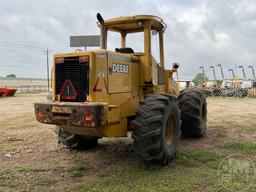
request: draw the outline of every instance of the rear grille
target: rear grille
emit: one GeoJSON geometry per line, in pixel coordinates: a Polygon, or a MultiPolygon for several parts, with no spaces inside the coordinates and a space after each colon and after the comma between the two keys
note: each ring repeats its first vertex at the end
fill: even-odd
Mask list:
{"type": "Polygon", "coordinates": [[[66,80],[70,80],[74,86],[76,90],[78,95],[76,99],[72,100],[73,101],[81,102],[86,100],[86,96],[88,95],[89,79],[89,63],[79,63],[79,58],[77,57],[69,57],[71,58],[66,58],[64,59],[64,63],[58,64],[55,65],[56,75],[56,94],[60,94],[63,85],[66,80]]]}

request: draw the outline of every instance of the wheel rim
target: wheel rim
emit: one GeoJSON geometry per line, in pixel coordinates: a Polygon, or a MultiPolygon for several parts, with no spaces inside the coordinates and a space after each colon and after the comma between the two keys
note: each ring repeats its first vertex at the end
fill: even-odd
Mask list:
{"type": "Polygon", "coordinates": [[[175,131],[175,123],[173,115],[170,115],[167,121],[167,123],[165,131],[165,143],[169,145],[173,143],[174,139],[175,131]]]}

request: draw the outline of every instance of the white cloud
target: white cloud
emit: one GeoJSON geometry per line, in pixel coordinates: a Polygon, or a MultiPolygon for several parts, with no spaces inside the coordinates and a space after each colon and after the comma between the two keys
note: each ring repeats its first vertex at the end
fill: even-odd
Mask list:
{"type": "MultiPolygon", "coordinates": [[[[128,1],[123,0],[115,1],[96,0],[92,1],[76,0],[72,1],[66,0],[40,0],[36,1],[32,0],[0,0],[1,4],[0,17],[1,28],[0,33],[0,42],[5,41],[21,43],[42,47],[47,47],[55,49],[57,51],[70,51],[69,44],[69,35],[84,35],[99,34],[99,30],[96,24],[96,13],[100,11],[105,19],[121,16],[141,14],[153,14],[162,17],[168,25],[165,35],[165,57],[166,65],[170,68],[172,62],[178,62],[181,64],[180,75],[186,77],[194,77],[199,71],[199,65],[205,65],[207,74],[212,74],[208,66],[215,64],[222,63],[226,70],[233,67],[235,63],[246,65],[255,64],[256,41],[255,37],[256,27],[256,1],[250,0],[243,1],[231,0],[224,1],[220,0],[215,0],[173,1],[164,0],[156,1],[152,0],[128,1]]],[[[7,47],[0,43],[0,76],[3,76],[10,72],[14,72],[19,76],[27,76],[45,77],[45,55],[41,52],[20,48],[7,47]],[[8,68],[7,65],[18,66],[8,68]],[[22,70],[22,66],[27,67],[22,70]],[[8,56],[11,52],[11,57],[8,56]]],[[[137,40],[134,44],[140,46],[137,40]]]]}

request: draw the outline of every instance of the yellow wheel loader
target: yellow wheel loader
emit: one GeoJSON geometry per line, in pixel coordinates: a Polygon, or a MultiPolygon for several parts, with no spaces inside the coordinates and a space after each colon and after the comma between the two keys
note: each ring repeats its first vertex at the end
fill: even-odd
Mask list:
{"type": "Polygon", "coordinates": [[[133,146],[135,153],[146,161],[157,162],[167,165],[174,156],[181,133],[194,136],[199,136],[204,134],[206,127],[207,113],[205,95],[200,89],[189,89],[179,92],[177,83],[173,80],[172,75],[179,67],[175,63],[171,71],[164,68],[164,57],[163,34],[167,26],[160,17],[149,15],[140,15],[116,18],[104,21],[101,15],[97,14],[98,23],[101,32],[100,41],[100,49],[60,54],[54,55],[54,60],[52,84],[53,94],[51,101],[35,103],[34,107],[37,120],[42,123],[56,125],[56,131],[60,143],[69,147],[74,148],[81,146],[88,147],[96,146],[100,137],[128,137],[128,132],[132,132],[133,146]],[[131,47],[127,47],[127,37],[131,38],[138,33],[143,34],[142,39],[138,43],[142,43],[144,48],[143,52],[137,52],[131,47]],[[120,34],[120,47],[112,51],[107,50],[107,38],[110,32],[120,34]],[[158,36],[159,55],[160,61],[158,64],[152,54],[152,34],[158,36]]]}

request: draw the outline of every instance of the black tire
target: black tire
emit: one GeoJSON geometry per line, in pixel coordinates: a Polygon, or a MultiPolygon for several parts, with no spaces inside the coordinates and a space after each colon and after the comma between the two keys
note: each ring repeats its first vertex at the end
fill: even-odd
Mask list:
{"type": "Polygon", "coordinates": [[[207,97],[212,96],[213,96],[213,91],[210,89],[203,89],[203,91],[207,97]]]}
{"type": "Polygon", "coordinates": [[[206,97],[203,91],[197,88],[192,88],[194,89],[189,89],[182,91],[178,98],[181,111],[181,121],[182,119],[181,131],[184,136],[201,136],[205,134],[207,123],[207,106],[206,97]]]}
{"type": "Polygon", "coordinates": [[[219,88],[215,88],[213,91],[213,96],[221,96],[221,90],[219,88]]]}
{"type": "Polygon", "coordinates": [[[131,122],[134,126],[132,137],[134,140],[133,145],[133,149],[138,156],[147,161],[161,163],[165,165],[169,164],[170,160],[175,156],[176,152],[177,144],[181,134],[180,129],[180,111],[178,107],[176,98],[167,94],[154,94],[146,97],[141,103],[140,107],[136,113],[136,118],[131,122]]]}
{"type": "Polygon", "coordinates": [[[58,137],[58,143],[60,143],[69,148],[75,148],[73,149],[82,148],[87,149],[92,148],[98,145],[98,137],[90,136],[85,136],[72,134],[60,127],[56,126],[54,130],[58,137]]]}

